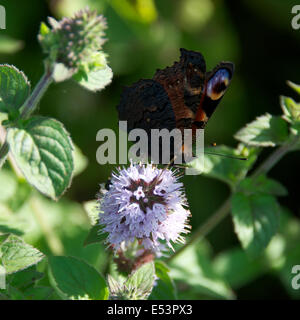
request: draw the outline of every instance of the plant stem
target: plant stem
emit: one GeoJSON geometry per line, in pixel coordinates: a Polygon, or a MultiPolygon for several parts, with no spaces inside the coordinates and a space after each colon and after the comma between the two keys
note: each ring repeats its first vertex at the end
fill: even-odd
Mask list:
{"type": "Polygon", "coordinates": [[[260,175],[266,173],[287,153],[298,143],[299,139],[299,137],[297,136],[289,142],[284,144],[280,147],[275,150],[259,167],[255,170],[251,176],[252,178],[256,178],[260,175]]]}
{"type": "Polygon", "coordinates": [[[32,93],[25,102],[24,107],[22,111],[21,116],[22,119],[26,119],[36,108],[43,95],[53,80],[52,75],[52,71],[51,69],[47,69],[34,89],[32,93]]]}
{"type": "MultiPolygon", "coordinates": [[[[47,89],[53,80],[52,76],[53,72],[52,69],[48,68],[43,75],[31,94],[25,102],[23,109],[20,116],[21,119],[26,119],[36,108],[39,102],[47,89]]],[[[9,146],[6,141],[6,129],[0,126],[0,141],[2,144],[0,148],[0,168],[1,168],[6,159],[9,150],[9,146]]]]}
{"type": "MultiPolygon", "coordinates": [[[[168,258],[168,262],[172,261],[176,257],[183,251],[188,247],[205,236],[219,224],[231,211],[231,195],[225,201],[219,209],[203,224],[195,231],[187,243],[178,250],[172,256],[168,258]]],[[[251,178],[255,178],[262,174],[267,173],[284,155],[290,151],[299,140],[299,137],[295,137],[293,140],[283,145],[277,149],[256,169],[251,176],[251,178]]]]}
{"type": "Polygon", "coordinates": [[[229,197],[215,213],[203,224],[194,232],[187,243],[176,251],[172,256],[168,258],[168,263],[172,260],[188,247],[205,236],[220,222],[227,216],[230,211],[231,205],[231,197],[229,197]]]}

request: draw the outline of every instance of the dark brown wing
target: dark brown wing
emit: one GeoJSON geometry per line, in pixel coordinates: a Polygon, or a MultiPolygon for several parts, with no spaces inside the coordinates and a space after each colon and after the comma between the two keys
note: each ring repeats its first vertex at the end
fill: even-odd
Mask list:
{"type": "MultiPolygon", "coordinates": [[[[138,128],[146,130],[148,137],[148,153],[152,160],[155,159],[161,163],[162,157],[162,148],[161,137],[159,140],[159,154],[155,156],[151,154],[151,129],[167,129],[170,131],[176,128],[176,123],[175,116],[169,97],[161,84],[153,80],[147,79],[142,79],[132,85],[132,86],[124,88],[119,105],[117,107],[119,114],[119,120],[127,121],[127,131],[138,128]]],[[[173,145],[171,143],[171,149],[173,149],[173,145]]],[[[171,158],[173,154],[171,150],[171,158]]]]}
{"type": "Polygon", "coordinates": [[[182,129],[187,128],[191,128],[204,90],[206,71],[206,67],[204,59],[201,53],[180,48],[181,55],[179,62],[175,62],[173,65],[162,70],[158,70],[154,76],[154,79],[162,85],[167,93],[171,102],[176,118],[176,127],[182,129]]]}
{"type": "Polygon", "coordinates": [[[132,86],[124,88],[119,105],[117,107],[119,114],[119,120],[127,120],[128,131],[137,128],[142,128],[148,133],[150,133],[150,129],[161,129],[165,128],[171,130],[176,127],[175,116],[170,100],[162,85],[154,80],[146,79],[142,79],[132,85],[132,86]]]}

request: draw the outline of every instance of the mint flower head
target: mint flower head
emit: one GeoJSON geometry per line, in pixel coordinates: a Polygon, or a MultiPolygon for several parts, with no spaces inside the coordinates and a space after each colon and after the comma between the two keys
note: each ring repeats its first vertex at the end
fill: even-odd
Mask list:
{"type": "Polygon", "coordinates": [[[184,242],[184,237],[181,235],[189,232],[188,218],[190,214],[184,192],[182,183],[178,181],[178,177],[175,171],[167,169],[160,169],[151,164],[144,165],[140,164],[132,164],[127,168],[119,169],[117,173],[113,174],[108,191],[99,200],[101,211],[99,215],[99,221],[103,228],[103,232],[108,232],[107,243],[117,251],[122,244],[128,245],[137,239],[142,246],[146,249],[155,252],[159,252],[166,249],[166,245],[173,249],[171,242],[184,242]]]}
{"type": "MultiPolygon", "coordinates": [[[[51,67],[57,69],[54,75],[55,81],[62,81],[72,77],[79,82],[87,81],[90,74],[100,70],[104,70],[108,68],[107,64],[106,55],[102,50],[102,46],[106,40],[104,31],[107,27],[106,20],[103,15],[98,15],[96,11],[92,11],[87,8],[78,12],[71,18],[64,17],[62,20],[58,21],[51,17],[47,18],[50,26],[49,28],[45,23],[41,23],[40,31],[38,39],[46,56],[46,64],[51,67]]],[[[105,74],[101,74],[103,83],[103,76],[108,78],[107,69],[105,74]]]]}

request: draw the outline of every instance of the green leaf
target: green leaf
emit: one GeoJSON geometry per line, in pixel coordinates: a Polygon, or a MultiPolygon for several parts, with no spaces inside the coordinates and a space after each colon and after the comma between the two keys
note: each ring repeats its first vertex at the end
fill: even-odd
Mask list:
{"type": "Polygon", "coordinates": [[[5,201],[12,197],[15,193],[17,188],[17,182],[13,174],[8,170],[2,169],[0,172],[0,201],[5,201]]]}
{"type": "Polygon", "coordinates": [[[11,300],[25,300],[25,297],[23,293],[18,289],[11,286],[9,286],[7,291],[8,299],[11,300]]]}
{"type": "Polygon", "coordinates": [[[88,164],[88,160],[87,158],[82,152],[78,146],[74,145],[74,171],[73,175],[76,176],[83,172],[86,168],[88,164]]]}
{"type": "Polygon", "coordinates": [[[24,179],[17,179],[15,175],[11,171],[3,168],[0,172],[0,201],[4,202],[13,212],[16,212],[24,203],[30,195],[32,189],[24,179]]]}
{"type": "Polygon", "coordinates": [[[238,289],[250,283],[256,279],[263,274],[266,270],[266,266],[264,262],[260,259],[252,260],[246,253],[243,249],[239,248],[235,248],[228,250],[221,253],[215,258],[213,263],[216,270],[228,283],[233,289],[238,289]]]}
{"type": "Polygon", "coordinates": [[[84,209],[88,215],[91,225],[95,226],[98,222],[99,216],[99,205],[97,201],[98,200],[89,200],[91,201],[84,202],[83,205],[84,209]]]}
{"type": "Polygon", "coordinates": [[[8,281],[10,285],[16,288],[20,289],[30,286],[28,285],[33,285],[36,281],[40,280],[44,275],[44,274],[37,271],[35,266],[30,267],[30,268],[20,271],[9,276],[8,277],[7,281],[8,281]]]}
{"type": "Polygon", "coordinates": [[[0,247],[1,245],[9,236],[9,234],[8,233],[4,233],[2,234],[0,230],[0,247]]]}
{"type": "Polygon", "coordinates": [[[69,186],[74,168],[73,159],[73,147],[69,135],[61,123],[54,119],[36,116],[27,121],[23,128],[8,128],[7,139],[10,146],[10,150],[15,160],[17,165],[27,179],[27,181],[42,193],[56,200],[64,193],[69,186]]]}
{"type": "Polygon", "coordinates": [[[6,203],[10,209],[14,212],[18,211],[28,200],[30,197],[32,193],[32,189],[30,185],[28,184],[26,180],[22,179],[18,181],[16,190],[14,194],[10,199],[6,201],[6,203]]]}
{"type": "Polygon", "coordinates": [[[99,205],[96,200],[93,200],[86,202],[83,204],[84,208],[88,215],[92,226],[84,243],[85,246],[95,243],[100,243],[104,241],[107,237],[107,233],[102,233],[103,226],[99,224],[99,214],[100,208],[99,210],[99,205]]]}
{"type": "Polygon", "coordinates": [[[197,159],[188,164],[188,165],[197,170],[201,171],[204,175],[218,179],[227,183],[232,187],[233,187],[240,181],[245,177],[248,171],[252,166],[256,160],[258,151],[254,148],[247,148],[241,144],[235,149],[225,146],[220,146],[213,148],[211,152],[219,154],[227,155],[235,157],[246,157],[248,160],[233,160],[233,159],[211,154],[205,154],[204,165],[204,169],[198,159],[197,159]]]}
{"type": "Polygon", "coordinates": [[[80,73],[74,76],[73,78],[82,86],[87,89],[91,91],[99,91],[101,90],[109,84],[110,84],[112,79],[113,75],[111,68],[107,65],[102,69],[100,69],[96,71],[91,71],[90,73],[86,74],[80,73]]]}
{"type": "Polygon", "coordinates": [[[28,215],[26,216],[20,217],[17,212],[12,212],[10,208],[8,206],[11,200],[12,202],[14,198],[10,199],[4,203],[0,203],[0,235],[3,234],[10,234],[10,233],[21,236],[29,230],[32,230],[32,223],[30,223],[28,215]]]}
{"type": "Polygon", "coordinates": [[[288,138],[288,127],[286,122],[282,118],[277,116],[273,116],[269,114],[264,115],[259,117],[255,120],[247,125],[236,133],[234,137],[238,140],[246,144],[251,146],[264,147],[273,147],[277,145],[285,142],[288,138]]]}
{"type": "Polygon", "coordinates": [[[47,35],[50,31],[49,27],[43,22],[41,22],[40,29],[39,33],[43,36],[47,35]]]}
{"type": "Polygon", "coordinates": [[[288,194],[288,190],[281,184],[277,181],[266,177],[266,176],[262,175],[254,179],[252,178],[246,178],[242,181],[241,182],[239,186],[240,190],[244,192],[246,194],[253,194],[260,193],[273,195],[280,196],[285,196],[288,194]]]}
{"type": "Polygon", "coordinates": [[[107,281],[109,289],[110,295],[110,299],[121,298],[122,289],[122,285],[119,284],[117,280],[113,278],[110,274],[108,274],[107,279],[107,281]]]}
{"type": "Polygon", "coordinates": [[[294,121],[299,121],[300,119],[300,104],[295,102],[292,98],[283,96],[281,96],[280,99],[280,103],[283,113],[284,113],[283,118],[290,123],[294,121]]]}
{"type": "Polygon", "coordinates": [[[170,269],[161,261],[156,261],[155,264],[155,270],[157,279],[150,296],[148,300],[173,300],[177,299],[176,292],[176,290],[174,282],[169,275],[170,269]]]}
{"type": "Polygon", "coordinates": [[[225,299],[233,299],[236,297],[226,282],[214,269],[207,251],[207,247],[205,246],[205,242],[202,241],[190,246],[187,248],[173,259],[170,264],[170,275],[175,281],[183,284],[187,288],[186,291],[189,292],[193,291],[204,298],[225,299]]]}
{"type": "Polygon", "coordinates": [[[103,226],[98,225],[100,224],[95,224],[97,225],[92,226],[84,242],[84,246],[85,246],[96,243],[100,243],[104,242],[107,237],[108,234],[106,233],[102,233],[103,226]]]}
{"type": "Polygon", "coordinates": [[[53,289],[49,287],[41,286],[37,286],[35,287],[31,287],[27,289],[23,292],[26,300],[48,300],[49,298],[53,293],[53,289]]]}
{"type": "Polygon", "coordinates": [[[16,67],[8,65],[0,65],[0,112],[15,113],[23,104],[29,95],[30,91],[30,85],[26,77],[23,72],[18,70],[16,67]]]}
{"type": "Polygon", "coordinates": [[[7,273],[10,274],[24,269],[36,264],[44,258],[44,256],[41,252],[30,245],[25,243],[22,239],[14,235],[10,235],[1,245],[0,250],[2,262],[5,268],[7,273]]]}
{"type": "Polygon", "coordinates": [[[293,89],[300,95],[300,85],[298,85],[290,81],[287,81],[287,84],[293,89]]]}
{"type": "Polygon", "coordinates": [[[127,289],[130,294],[129,295],[130,300],[146,300],[151,293],[154,284],[155,276],[155,269],[153,261],[148,263],[144,264],[136,270],[131,274],[130,275],[124,285],[125,285],[127,289]]]}
{"type": "Polygon", "coordinates": [[[107,300],[109,292],[104,279],[96,269],[83,261],[73,257],[55,256],[49,258],[51,280],[53,285],[63,296],[65,298],[77,300],[87,299],[94,300],[107,300]]]}
{"type": "Polygon", "coordinates": [[[244,249],[253,257],[259,255],[268,244],[277,231],[279,218],[279,207],[276,200],[273,196],[265,194],[256,194],[248,196],[241,192],[238,192],[233,195],[232,202],[232,211],[234,226],[239,239],[241,242],[244,249]]]}
{"type": "Polygon", "coordinates": [[[146,300],[151,293],[154,284],[155,276],[155,272],[154,263],[151,261],[141,266],[136,270],[131,273],[125,282],[120,275],[121,274],[117,274],[118,281],[114,279],[111,275],[108,275],[108,282],[110,293],[110,299],[115,300],[146,300]]]}
{"type": "Polygon", "coordinates": [[[0,35],[0,53],[3,54],[12,54],[22,49],[23,47],[23,41],[15,39],[7,35],[2,35],[4,34],[0,35]]]}
{"type": "Polygon", "coordinates": [[[24,233],[21,229],[16,227],[16,226],[11,223],[11,221],[0,218],[0,235],[7,234],[13,234],[18,235],[20,236],[24,234],[24,233]]]}
{"type": "Polygon", "coordinates": [[[284,208],[281,208],[280,216],[280,226],[279,233],[273,238],[264,255],[266,260],[267,260],[265,264],[272,268],[273,273],[279,277],[287,292],[293,299],[300,299],[300,290],[295,290],[292,286],[292,280],[295,275],[291,272],[294,265],[299,265],[300,257],[300,249],[299,245],[300,239],[300,220],[293,214],[284,208]]]}

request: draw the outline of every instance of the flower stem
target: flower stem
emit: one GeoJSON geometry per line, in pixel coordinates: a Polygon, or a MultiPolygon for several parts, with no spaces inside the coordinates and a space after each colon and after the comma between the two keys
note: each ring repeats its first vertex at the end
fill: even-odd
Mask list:
{"type": "Polygon", "coordinates": [[[256,178],[260,175],[266,173],[273,168],[274,165],[286,154],[293,149],[294,146],[298,143],[299,139],[298,135],[291,141],[283,145],[275,150],[259,167],[255,170],[251,176],[252,178],[256,178]]]}
{"type": "MultiPolygon", "coordinates": [[[[48,67],[31,94],[27,99],[24,104],[24,106],[20,116],[21,119],[25,119],[31,115],[31,114],[36,108],[39,102],[47,89],[53,80],[53,70],[48,67]]],[[[0,168],[1,168],[5,161],[9,150],[9,146],[6,140],[6,129],[0,126],[0,168]]]]}
{"type": "Polygon", "coordinates": [[[52,76],[53,72],[52,69],[48,68],[43,75],[31,94],[25,102],[24,107],[21,114],[21,118],[24,119],[31,115],[31,114],[36,108],[39,102],[47,89],[52,82],[53,80],[52,76]]]}
{"type": "Polygon", "coordinates": [[[187,243],[176,251],[173,255],[168,258],[168,263],[172,260],[188,247],[205,236],[227,216],[230,211],[231,205],[231,197],[228,197],[219,209],[203,224],[194,232],[187,243]]]}
{"type": "MultiPolygon", "coordinates": [[[[219,224],[231,211],[231,195],[225,201],[219,209],[202,225],[195,231],[187,243],[178,250],[172,256],[168,258],[168,262],[172,261],[176,257],[183,251],[188,247],[205,236],[219,224]]],[[[251,176],[251,178],[255,178],[262,174],[266,173],[286,154],[294,148],[295,144],[299,142],[299,137],[295,137],[294,139],[283,145],[277,149],[256,169],[251,176]]]]}

